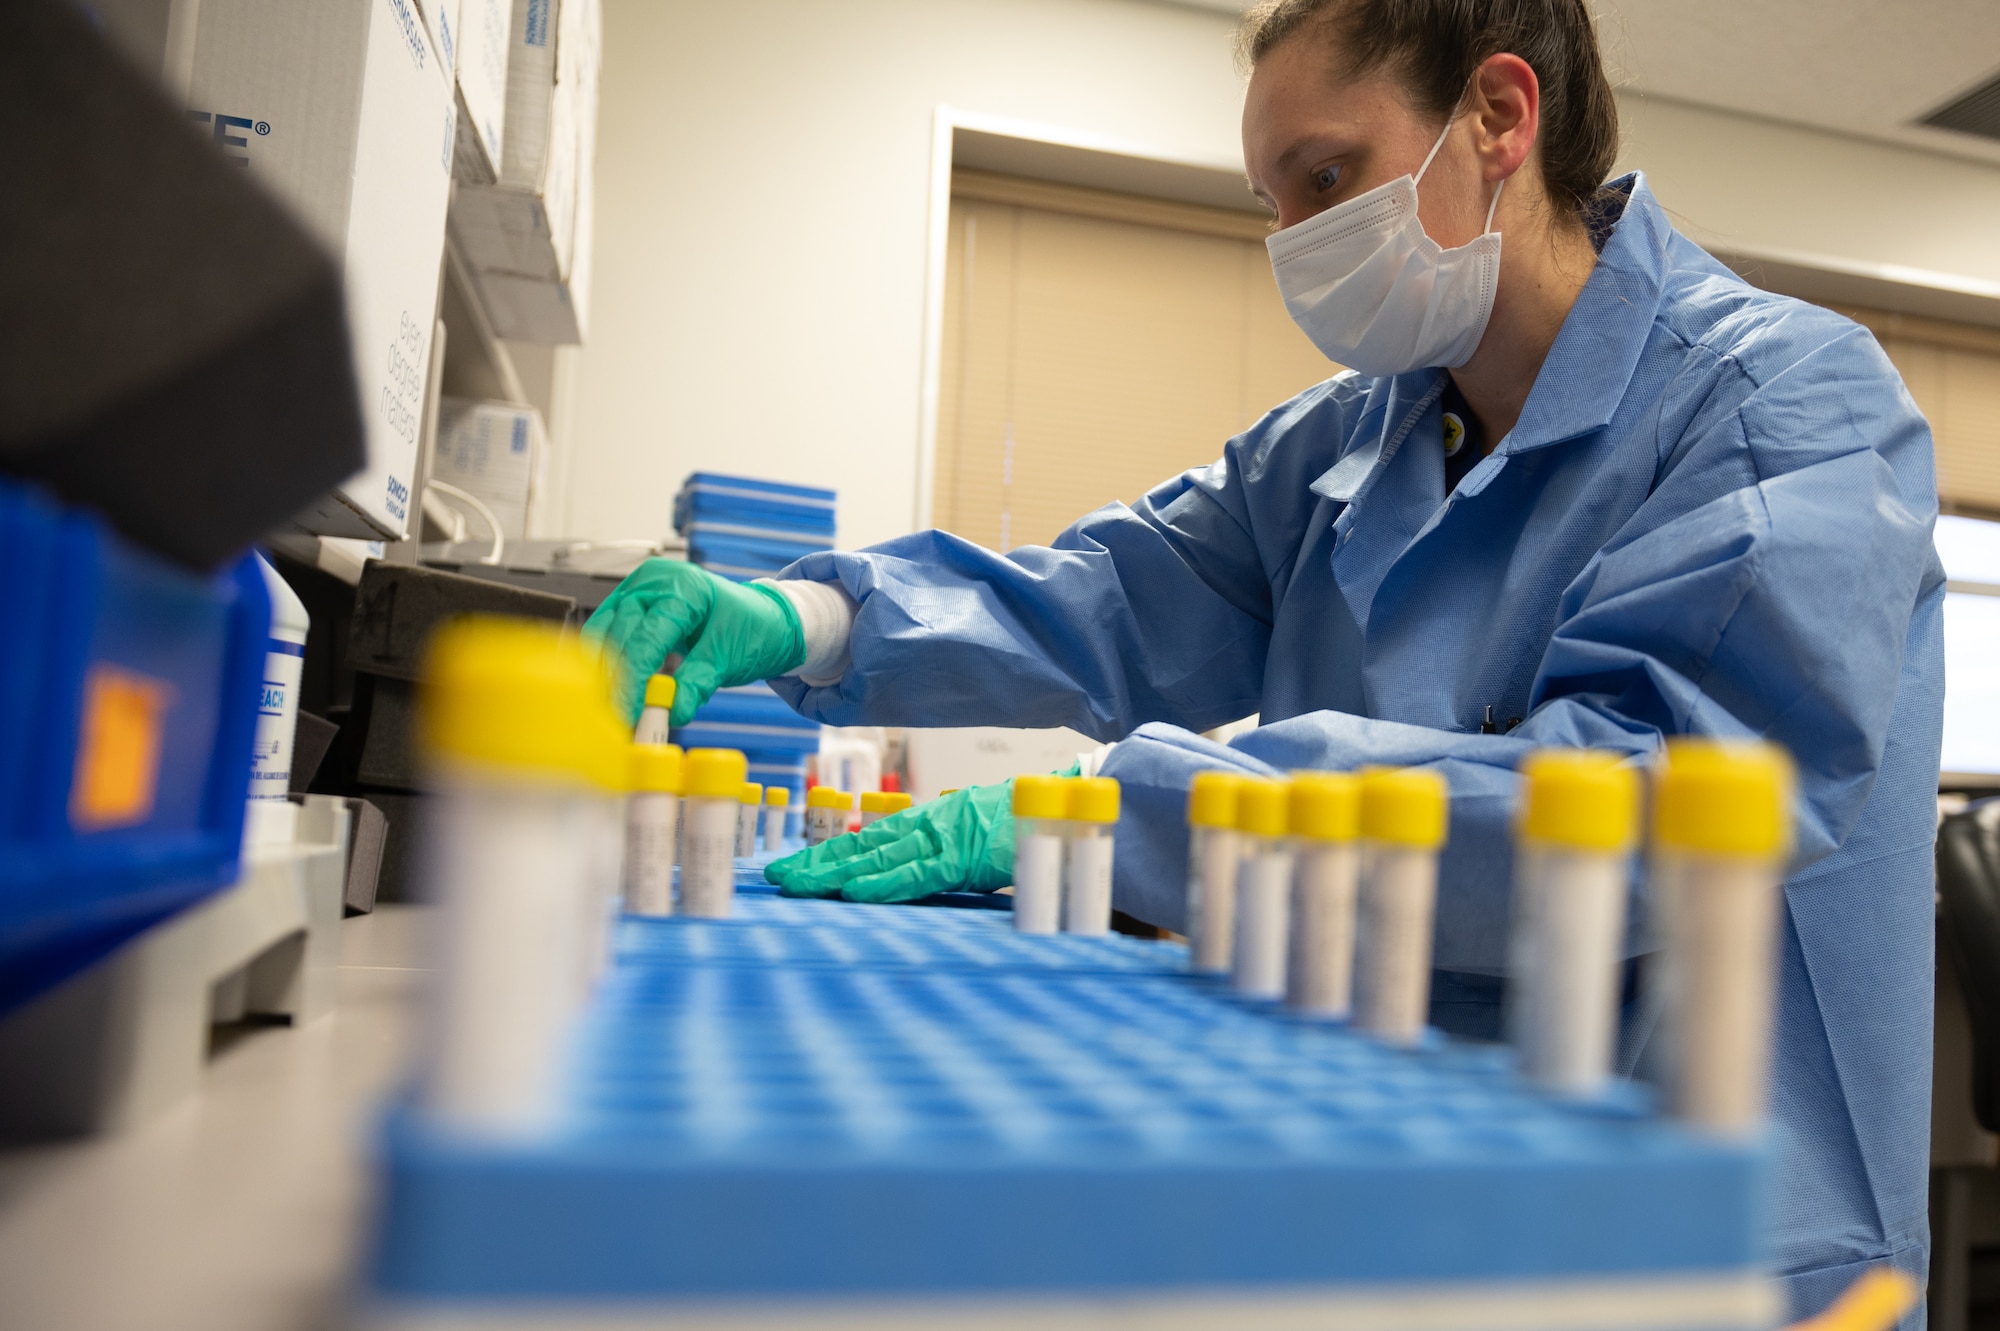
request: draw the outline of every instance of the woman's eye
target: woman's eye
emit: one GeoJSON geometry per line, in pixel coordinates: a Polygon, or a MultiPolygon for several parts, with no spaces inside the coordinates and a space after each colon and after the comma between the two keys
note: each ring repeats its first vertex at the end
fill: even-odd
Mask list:
{"type": "Polygon", "coordinates": [[[1338,181],[1342,169],[1339,165],[1330,165],[1320,168],[1314,172],[1312,177],[1315,188],[1324,191],[1333,189],[1338,181]]]}

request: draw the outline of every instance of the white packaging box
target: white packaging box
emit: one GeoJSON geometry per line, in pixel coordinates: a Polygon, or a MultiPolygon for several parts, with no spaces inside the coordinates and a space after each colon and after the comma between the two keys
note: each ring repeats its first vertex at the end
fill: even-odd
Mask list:
{"type": "Polygon", "coordinates": [[[461,0],[416,0],[447,78],[455,79],[460,45],[459,36],[461,0]]]}
{"type": "Polygon", "coordinates": [[[292,209],[344,263],[350,332],[367,436],[367,466],[296,520],[308,533],[367,539],[402,537],[409,521],[440,272],[455,120],[451,90],[423,18],[410,0],[205,0],[200,9],[189,115],[292,209]]]}
{"type": "MultiPolygon", "coordinates": [[[[535,408],[508,403],[444,398],[440,404],[438,432],[431,473],[432,478],[463,489],[487,505],[499,521],[503,535],[510,541],[542,536],[540,520],[549,445],[539,412],[535,408]]],[[[475,514],[470,525],[476,529],[480,523],[475,514]]]]}
{"type": "Polygon", "coordinates": [[[513,0],[505,145],[499,180],[494,186],[461,188],[452,210],[452,231],[478,277],[495,329],[503,337],[543,343],[578,343],[587,332],[588,245],[601,35],[598,0],[513,0]]]}
{"type": "Polygon", "coordinates": [[[498,179],[505,138],[513,0],[460,0],[459,55],[457,63],[458,141],[454,162],[454,177],[464,184],[492,184],[498,179]]]}

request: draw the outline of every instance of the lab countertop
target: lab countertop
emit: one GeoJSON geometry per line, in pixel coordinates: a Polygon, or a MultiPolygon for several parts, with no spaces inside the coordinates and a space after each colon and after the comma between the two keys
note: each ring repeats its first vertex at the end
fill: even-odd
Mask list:
{"type": "Polygon", "coordinates": [[[420,912],[404,905],[343,921],[335,1012],[303,1028],[246,1025],[221,1032],[198,1095],[133,1131],[101,1138],[0,1151],[0,1326],[50,1331],[142,1327],[159,1331],[322,1331],[334,1324],[358,1248],[368,1195],[367,1144],[376,1104],[405,1067],[413,1026],[420,912]]]}

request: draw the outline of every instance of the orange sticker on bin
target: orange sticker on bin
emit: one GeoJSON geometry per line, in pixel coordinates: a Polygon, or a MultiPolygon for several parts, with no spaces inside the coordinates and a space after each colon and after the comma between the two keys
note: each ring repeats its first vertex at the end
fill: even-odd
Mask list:
{"type": "Polygon", "coordinates": [[[79,830],[101,830],[143,823],[153,812],[158,785],[164,716],[173,699],[173,686],[152,677],[102,662],[92,665],[86,677],[79,742],[70,802],[70,823],[79,830]]]}

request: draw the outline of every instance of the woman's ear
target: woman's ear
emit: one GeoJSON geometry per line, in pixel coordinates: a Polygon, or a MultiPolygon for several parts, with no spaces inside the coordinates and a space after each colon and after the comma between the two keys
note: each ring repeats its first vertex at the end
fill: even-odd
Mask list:
{"type": "Polygon", "coordinates": [[[1518,55],[1503,53],[1488,57],[1475,72],[1470,93],[1470,109],[1478,134],[1476,149],[1482,161],[1484,178],[1490,181],[1505,180],[1519,170],[1533,149],[1539,126],[1539,83],[1533,68],[1518,55]]]}

